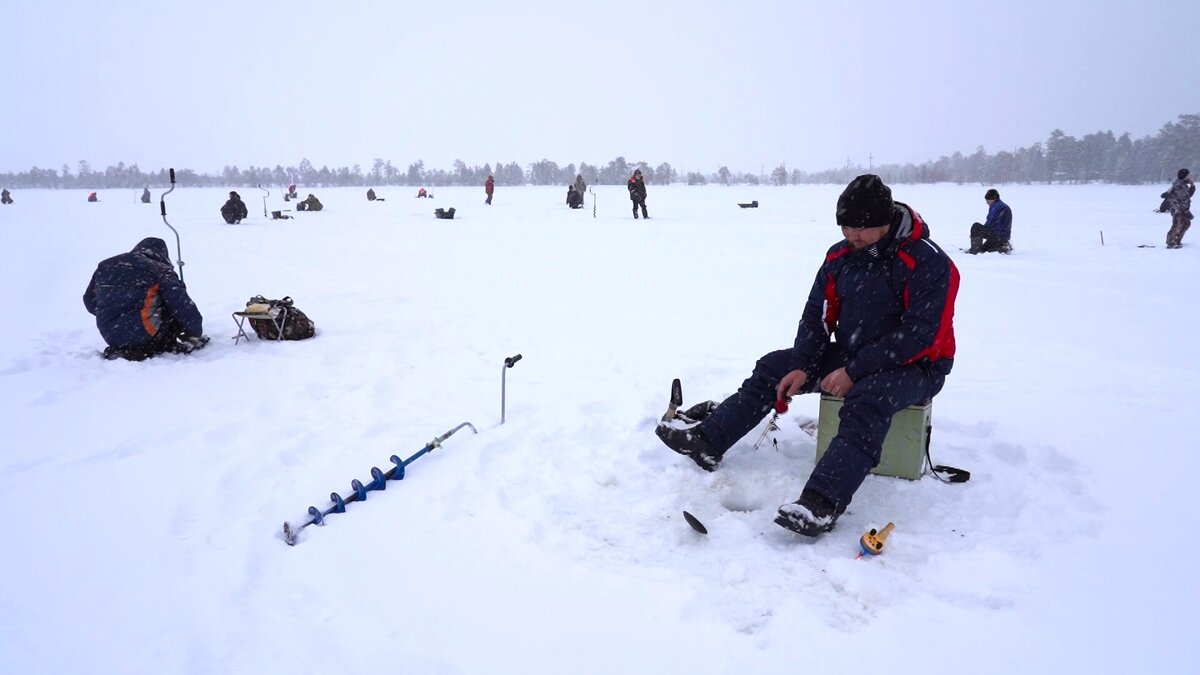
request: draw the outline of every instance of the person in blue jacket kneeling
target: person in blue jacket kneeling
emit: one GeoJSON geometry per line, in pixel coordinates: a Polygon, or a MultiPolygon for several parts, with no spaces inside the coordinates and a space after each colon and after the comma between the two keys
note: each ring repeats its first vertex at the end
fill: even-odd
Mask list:
{"type": "Polygon", "coordinates": [[[992,188],[985,193],[985,200],[989,207],[988,213],[984,223],[974,223],[971,228],[970,235],[971,248],[966,253],[975,254],[987,252],[1011,253],[1012,249],[1010,241],[1012,221],[1012,213],[1010,207],[1000,199],[1000,195],[996,189],[992,188]]]}

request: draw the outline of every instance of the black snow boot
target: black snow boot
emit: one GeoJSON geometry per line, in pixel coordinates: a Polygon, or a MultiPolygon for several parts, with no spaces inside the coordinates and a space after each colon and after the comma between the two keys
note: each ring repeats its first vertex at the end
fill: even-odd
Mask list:
{"type": "Polygon", "coordinates": [[[805,489],[800,497],[796,502],[784,505],[779,508],[775,523],[798,534],[810,537],[815,537],[832,529],[842,511],[838,509],[826,498],[813,490],[805,489]]]}
{"type": "Polygon", "coordinates": [[[656,434],[667,447],[680,454],[688,457],[701,468],[710,472],[714,471],[720,463],[723,453],[716,450],[712,445],[694,425],[686,428],[682,428],[672,425],[670,421],[657,424],[656,434]]]}

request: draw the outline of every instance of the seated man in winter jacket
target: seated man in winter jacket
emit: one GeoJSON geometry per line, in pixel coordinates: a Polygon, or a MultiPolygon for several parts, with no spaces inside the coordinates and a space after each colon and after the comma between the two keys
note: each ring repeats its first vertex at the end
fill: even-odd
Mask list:
{"type": "Polygon", "coordinates": [[[568,190],[567,194],[566,203],[570,208],[575,209],[582,208],[584,200],[582,193],[577,190],[576,186],[573,184],[568,186],[568,190]]]}
{"type": "Polygon", "coordinates": [[[1012,249],[1010,242],[1012,219],[1012,212],[1008,205],[1001,201],[998,191],[992,187],[985,194],[985,200],[989,207],[988,214],[983,225],[977,222],[973,224],[970,233],[970,249],[966,252],[973,254],[988,252],[1011,253],[1012,249]]]}
{"type": "Polygon", "coordinates": [[[103,352],[107,359],[123,358],[138,361],[163,353],[187,353],[207,342],[202,335],[202,317],[170,263],[167,245],[162,239],[151,237],[142,240],[132,251],[106,259],[99,264],[83,296],[86,310],[95,316],[97,327],[109,347],[103,352]]]}
{"type": "Polygon", "coordinates": [[[838,430],[827,450],[813,469],[797,502],[780,506],[775,523],[810,538],[832,529],[873,467],[881,461],[882,447],[894,414],[908,406],[933,398],[942,388],[955,360],[953,317],[959,278],[954,262],[930,239],[929,230],[913,207],[893,200],[891,192],[878,176],[868,174],[855,178],[838,198],[835,216],[843,238],[828,249],[810,290],[792,346],[763,355],[739,390],[719,404],[705,403],[660,423],[655,432],[665,445],[707,471],[717,470],[726,454],[773,410],[793,395],[821,391],[844,398],[838,430]]]}
{"type": "Polygon", "coordinates": [[[248,216],[248,209],[236,191],[230,191],[228,200],[221,208],[221,215],[227,224],[238,224],[242,220],[248,216]]]}
{"type": "Polygon", "coordinates": [[[297,204],[297,211],[321,211],[323,207],[322,203],[312,194],[310,193],[305,200],[302,201],[297,204]]]}

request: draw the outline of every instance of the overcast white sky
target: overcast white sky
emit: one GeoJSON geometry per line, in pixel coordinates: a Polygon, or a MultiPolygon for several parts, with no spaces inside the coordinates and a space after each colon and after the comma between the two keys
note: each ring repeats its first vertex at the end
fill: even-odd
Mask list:
{"type": "Polygon", "coordinates": [[[754,1],[488,2],[442,0],[377,2],[77,1],[7,2],[0,23],[0,61],[4,94],[0,109],[0,172],[71,166],[86,158],[97,169],[122,161],[150,170],[171,166],[218,173],[225,165],[294,165],[306,157],[316,166],[369,166],[379,156],[402,168],[420,158],[430,167],[550,159],[560,163],[604,164],[620,154],[630,161],[669,162],[678,170],[769,170],[778,164],[813,171],[854,163],[917,162],[983,145],[989,153],[1043,141],[1056,126],[1077,137],[1100,129],[1146,137],[1182,113],[1200,113],[1200,6],[1176,1],[933,0],[873,2],[754,1]]]}

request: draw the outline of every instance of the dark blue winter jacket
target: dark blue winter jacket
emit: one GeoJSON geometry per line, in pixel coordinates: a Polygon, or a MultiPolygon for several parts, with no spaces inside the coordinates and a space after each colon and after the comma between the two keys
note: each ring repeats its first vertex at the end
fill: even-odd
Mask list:
{"type": "Polygon", "coordinates": [[[848,357],[846,368],[851,380],[922,361],[943,375],[950,373],[955,352],[953,325],[954,304],[959,284],[959,272],[949,257],[929,238],[928,230],[918,214],[905,204],[896,203],[890,230],[877,244],[855,252],[845,239],[830,248],[814,282],[800,322],[793,350],[792,369],[804,369],[813,377],[818,357],[832,335],[848,357]]]}
{"type": "Polygon", "coordinates": [[[82,298],[87,311],[95,316],[97,327],[107,344],[119,347],[143,347],[151,344],[162,328],[179,332],[182,336],[198,337],[202,335],[202,317],[171,265],[167,245],[162,239],[150,237],[142,240],[132,251],[106,259],[99,264],[82,298]]]}
{"type": "Polygon", "coordinates": [[[1012,215],[1010,207],[1000,199],[995,199],[990,206],[987,217],[983,227],[986,238],[1008,241],[1011,235],[1012,215]]]}

